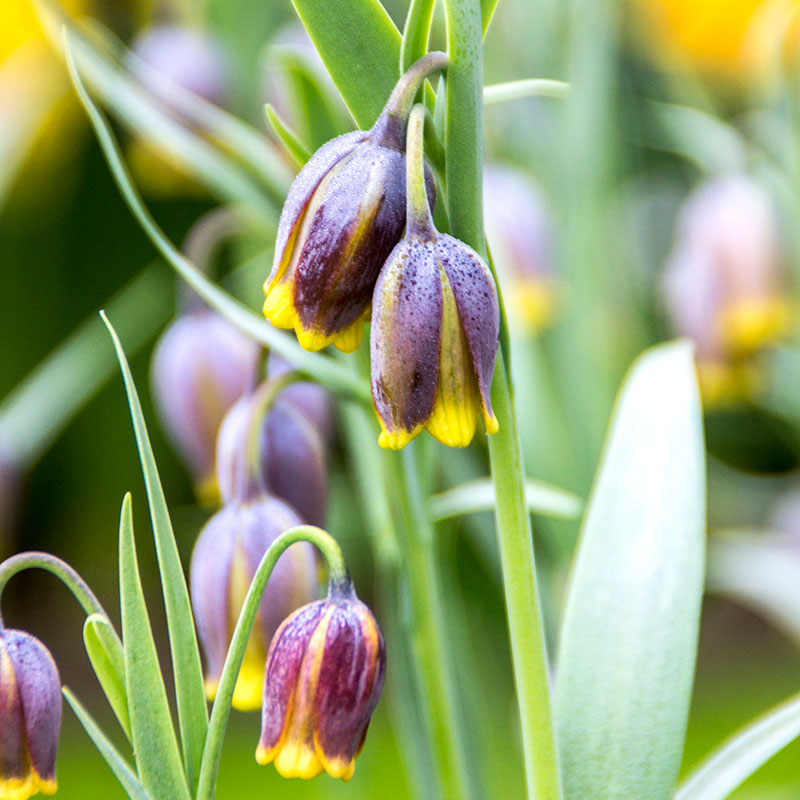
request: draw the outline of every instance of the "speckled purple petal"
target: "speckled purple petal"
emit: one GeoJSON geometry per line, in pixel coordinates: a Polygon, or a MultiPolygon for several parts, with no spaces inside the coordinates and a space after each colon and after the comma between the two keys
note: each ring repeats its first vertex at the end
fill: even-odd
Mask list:
{"type": "Polygon", "coordinates": [[[288,400],[284,400],[282,394],[264,421],[261,441],[262,467],[268,490],[285,500],[297,510],[305,522],[319,526],[324,526],[327,507],[328,481],[323,441],[318,431],[305,415],[288,400]]]}
{"type": "Polygon", "coordinates": [[[290,703],[297,684],[301,666],[310,640],[327,607],[327,601],[321,600],[305,606],[294,613],[280,626],[273,639],[267,656],[262,709],[262,729],[259,746],[270,751],[279,741],[286,722],[290,703]]]}
{"type": "Polygon", "coordinates": [[[28,755],[31,764],[41,778],[51,781],[55,776],[55,762],[61,718],[61,684],[57,668],[49,651],[34,637],[19,630],[5,630],[2,635],[15,672],[22,713],[22,718],[28,755]]]}
{"type": "Polygon", "coordinates": [[[381,633],[369,609],[357,599],[339,603],[328,625],[315,702],[315,737],[327,759],[336,759],[348,762],[354,758],[360,747],[383,686],[385,665],[385,644],[381,633]]]}
{"type": "Polygon", "coordinates": [[[436,241],[436,257],[442,265],[450,283],[475,370],[482,402],[488,414],[492,415],[490,389],[497,354],[499,331],[499,305],[494,280],[488,268],[478,254],[464,243],[448,235],[440,234],[436,241]]]}
{"type": "Polygon", "coordinates": [[[294,277],[294,304],[303,323],[329,334],[343,330],[360,317],[368,307],[379,272],[391,251],[401,238],[405,224],[405,157],[397,151],[365,142],[357,147],[351,156],[330,181],[305,239],[294,277]]]}
{"type": "Polygon", "coordinates": [[[190,570],[190,583],[192,606],[200,640],[206,658],[206,674],[212,681],[219,679],[225,659],[230,638],[229,586],[233,552],[236,537],[238,512],[235,506],[226,506],[211,518],[200,533],[193,551],[190,570]]]}
{"type": "Polygon", "coordinates": [[[0,781],[9,778],[23,778],[28,772],[24,746],[25,738],[23,734],[22,710],[14,666],[9,654],[5,638],[7,631],[0,638],[0,781]]]}
{"type": "Polygon", "coordinates": [[[275,245],[273,267],[270,280],[279,267],[290,235],[311,198],[314,191],[325,176],[338,162],[352,151],[354,147],[366,137],[367,133],[363,131],[353,131],[338,137],[328,142],[317,151],[298,174],[291,186],[281,213],[275,245]]]}
{"type": "Polygon", "coordinates": [[[410,431],[427,420],[433,409],[437,387],[442,313],[442,289],[432,243],[408,238],[395,248],[381,273],[375,289],[370,343],[371,353],[371,382],[374,407],[387,429],[410,431]]]}

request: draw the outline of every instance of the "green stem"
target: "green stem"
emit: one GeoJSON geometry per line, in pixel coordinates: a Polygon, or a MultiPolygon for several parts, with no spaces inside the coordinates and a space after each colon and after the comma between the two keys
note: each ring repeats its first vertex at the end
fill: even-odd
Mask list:
{"type": "MultiPolygon", "coordinates": [[[[103,607],[83,578],[68,564],[60,559],[48,553],[40,552],[25,552],[13,556],[0,563],[0,597],[9,580],[18,573],[28,568],[38,568],[46,570],[61,580],[73,594],[88,616],[94,614],[100,614],[105,620],[109,618],[103,607]]],[[[0,611],[0,631],[3,626],[2,614],[0,611]]]]}
{"type": "MultiPolygon", "coordinates": [[[[536,577],[530,522],[525,501],[524,472],[517,423],[512,399],[510,369],[500,351],[492,387],[492,404],[499,423],[499,431],[488,438],[496,498],[496,523],[503,575],[529,798],[556,800],[561,797],[560,777],[552,718],[545,642],[536,577]]],[[[481,204],[483,145],[482,30],[479,0],[446,0],[449,64],[447,75],[446,172],[451,233],[481,253],[485,253],[481,204]]]]}
{"type": "Polygon", "coordinates": [[[407,235],[426,240],[433,240],[436,235],[430,211],[425,178],[423,144],[424,125],[428,111],[424,105],[418,104],[412,109],[408,124],[406,144],[406,178],[407,196],[406,201],[407,235]]]}
{"type": "MultiPolygon", "coordinates": [[[[433,526],[426,512],[426,504],[419,485],[417,465],[414,457],[415,447],[412,443],[400,454],[397,472],[398,495],[405,524],[404,534],[401,538],[411,614],[411,638],[417,670],[417,677],[435,756],[440,772],[443,798],[464,798],[473,795],[468,779],[466,749],[457,707],[457,697],[453,679],[454,667],[448,658],[447,629],[442,604],[433,526]]],[[[387,453],[386,457],[397,462],[398,456],[387,453]]]]}
{"type": "Polygon", "coordinates": [[[249,588],[233,634],[221,675],[216,697],[212,709],[201,765],[196,798],[200,800],[213,800],[224,735],[230,712],[234,689],[261,599],[272,571],[279,558],[288,547],[296,542],[305,541],[312,543],[320,550],[327,564],[330,583],[335,585],[347,580],[347,568],[338,544],[327,532],[314,526],[302,525],[290,529],[279,536],[271,545],[261,560],[249,588]]]}

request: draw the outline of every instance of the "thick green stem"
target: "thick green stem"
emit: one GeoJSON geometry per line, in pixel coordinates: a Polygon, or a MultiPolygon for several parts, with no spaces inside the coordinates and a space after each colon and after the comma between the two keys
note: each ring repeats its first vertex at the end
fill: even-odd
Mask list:
{"type": "MultiPolygon", "coordinates": [[[[500,351],[492,388],[492,403],[499,425],[499,432],[489,437],[492,472],[496,495],[496,520],[521,726],[529,798],[553,800],[561,797],[560,778],[551,709],[546,650],[537,585],[530,523],[525,500],[524,473],[517,424],[512,400],[510,371],[500,351]]],[[[448,208],[452,234],[466,242],[480,253],[485,253],[481,202],[483,143],[482,33],[479,0],[446,0],[449,64],[447,75],[446,168],[448,208]]]]}
{"type": "Polygon", "coordinates": [[[407,235],[428,240],[435,238],[435,231],[429,205],[425,178],[423,144],[424,127],[427,110],[423,104],[417,104],[412,110],[408,123],[406,151],[407,235]]]}
{"type": "Polygon", "coordinates": [[[196,798],[200,800],[209,800],[213,798],[224,735],[230,712],[234,689],[261,599],[272,571],[283,552],[291,545],[300,541],[310,542],[320,550],[327,564],[330,584],[339,584],[347,580],[347,569],[339,546],[328,533],[314,526],[303,525],[292,528],[280,535],[267,550],[258,567],[249,588],[233,634],[221,675],[216,697],[212,709],[202,760],[196,798]]]}
{"type": "MultiPolygon", "coordinates": [[[[9,580],[18,573],[28,568],[38,568],[46,570],[61,580],[73,594],[88,616],[94,614],[98,614],[108,621],[108,616],[101,604],[90,588],[82,578],[70,565],[58,558],[48,553],[40,552],[24,552],[8,558],[0,564],[0,597],[9,580]]],[[[0,612],[0,630],[3,626],[2,616],[0,612]]]]}

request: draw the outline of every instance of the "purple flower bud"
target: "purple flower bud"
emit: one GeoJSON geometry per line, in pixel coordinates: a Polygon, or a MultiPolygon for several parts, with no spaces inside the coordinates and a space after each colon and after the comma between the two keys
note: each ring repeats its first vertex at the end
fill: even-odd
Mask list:
{"type": "Polygon", "coordinates": [[[204,502],[213,502],[217,493],[214,465],[217,433],[224,416],[233,403],[246,391],[253,379],[259,347],[217,314],[206,308],[181,315],[165,330],[154,351],[151,373],[153,397],[164,427],[194,480],[197,495],[204,502]]]}
{"type": "Polygon", "coordinates": [[[52,795],[56,790],[55,761],[61,718],[61,695],[58,671],[50,653],[36,638],[22,631],[10,629],[0,629],[0,798],[23,800],[37,793],[52,795]]]}
{"type": "MultiPolygon", "coordinates": [[[[296,513],[279,499],[264,495],[252,501],[226,506],[210,519],[198,537],[191,560],[190,578],[192,603],[200,640],[206,659],[206,691],[210,701],[215,696],[225,658],[249,585],[264,554],[275,539],[284,531],[302,523],[296,513]]],[[[317,565],[314,547],[301,541],[288,548],[276,565],[263,596],[234,691],[233,706],[241,710],[254,710],[259,706],[267,648],[274,633],[286,615],[315,596],[317,565]]]]}
{"type": "Polygon", "coordinates": [[[230,63],[221,43],[207,32],[175,26],[161,26],[148,29],[138,36],[132,46],[132,51],[152,72],[145,71],[133,61],[133,71],[141,76],[144,83],[157,95],[165,95],[168,103],[168,93],[158,79],[163,79],[181,87],[216,105],[224,106],[230,90],[230,63]]]}
{"type": "MultiPolygon", "coordinates": [[[[326,389],[320,385],[312,382],[298,382],[287,386],[281,393],[281,399],[289,400],[294,406],[304,414],[320,433],[324,443],[329,444],[333,436],[333,422],[330,396],[326,389]]],[[[269,355],[267,373],[269,379],[279,377],[292,369],[291,365],[273,353],[269,355]]]]}
{"type": "Polygon", "coordinates": [[[385,646],[383,637],[371,612],[356,596],[349,580],[345,586],[332,586],[327,599],[306,605],[292,614],[277,631],[270,646],[265,673],[262,715],[262,732],[256,754],[257,761],[263,765],[272,762],[283,777],[311,778],[325,770],[333,777],[348,780],[353,776],[355,759],[363,745],[368,725],[382,690],[385,671],[385,646]]]}
{"type": "MultiPolygon", "coordinates": [[[[430,54],[416,63],[401,79],[374,127],[369,131],[355,131],[333,139],[317,151],[300,172],[291,187],[280,218],[272,271],[264,286],[265,294],[264,314],[276,327],[294,329],[302,348],[317,351],[332,343],[345,353],[355,350],[361,340],[364,323],[369,319],[372,294],[381,265],[402,236],[406,221],[405,194],[405,128],[413,96],[427,73],[444,65],[444,54],[430,54]]],[[[434,184],[430,175],[427,187],[433,203],[434,184]]]]}

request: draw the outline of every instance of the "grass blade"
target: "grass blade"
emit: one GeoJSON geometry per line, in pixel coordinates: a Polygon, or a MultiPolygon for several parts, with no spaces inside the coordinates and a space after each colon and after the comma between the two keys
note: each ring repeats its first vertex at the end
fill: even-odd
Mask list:
{"type": "Polygon", "coordinates": [[[85,621],[83,631],[85,647],[95,673],[111,706],[127,737],[131,739],[127,694],[125,683],[125,668],[123,647],[116,633],[107,619],[98,614],[91,614],[85,621]]]}
{"type": "Polygon", "coordinates": [[[648,350],[633,366],[618,398],[611,429],[583,525],[562,628],[555,698],[555,712],[566,799],[587,800],[614,797],[644,800],[664,800],[672,795],[680,767],[694,671],[705,558],[705,473],[701,410],[690,344],[678,341],[648,350]]]}
{"type": "Polygon", "coordinates": [[[265,105],[265,114],[268,122],[274,133],[285,149],[298,165],[300,167],[304,166],[311,156],[311,150],[290,127],[289,125],[282,120],[271,104],[265,105]]]}
{"type": "Polygon", "coordinates": [[[131,800],[153,800],[138,780],[131,768],[80,702],[67,687],[62,687],[62,693],[94,744],[121,784],[131,800]]]}
{"type": "Polygon", "coordinates": [[[782,749],[800,736],[800,695],[799,693],[747,725],[722,745],[688,776],[675,795],[675,800],[722,800],[782,749]]]}
{"type": "Polygon", "coordinates": [[[143,786],[158,800],[189,800],[190,796],[183,770],[168,703],[140,580],[134,541],[130,493],[123,502],[120,525],[119,560],[121,609],[125,664],[126,687],[129,707],[131,735],[139,774],[143,786]]]}
{"type": "Polygon", "coordinates": [[[163,490],[147,432],[143,414],[131,373],[119,339],[107,318],[102,314],[113,340],[123,376],[146,487],[166,611],[175,684],[175,688],[185,767],[190,786],[194,786],[198,775],[208,723],[208,717],[199,652],[188,591],[163,490]]]}

